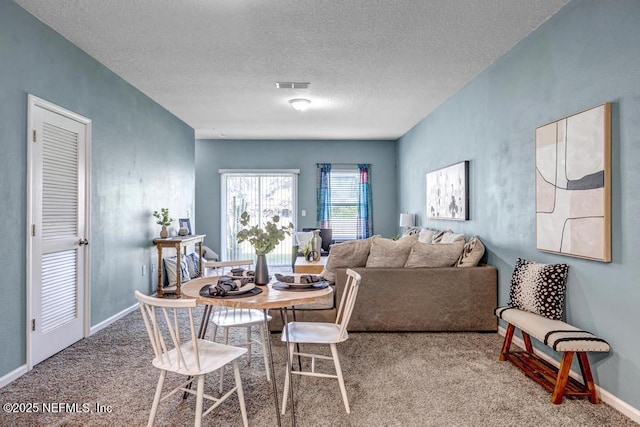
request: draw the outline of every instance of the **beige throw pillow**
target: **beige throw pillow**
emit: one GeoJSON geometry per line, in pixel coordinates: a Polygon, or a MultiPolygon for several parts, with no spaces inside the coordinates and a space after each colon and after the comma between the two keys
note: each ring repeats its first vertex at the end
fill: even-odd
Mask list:
{"type": "Polygon", "coordinates": [[[477,236],[473,236],[464,246],[463,250],[457,262],[457,267],[473,267],[477,265],[481,259],[484,254],[485,250],[484,246],[477,236]]]}
{"type": "Polygon", "coordinates": [[[363,267],[366,265],[370,250],[372,238],[349,241],[332,245],[328,256],[326,264],[321,274],[329,283],[335,283],[335,273],[337,268],[342,268],[363,267]]]}
{"type": "Polygon", "coordinates": [[[383,238],[375,235],[372,239],[370,252],[366,263],[366,267],[402,268],[405,264],[414,242],[418,240],[418,235],[414,235],[406,236],[398,240],[394,240],[383,238]]]}
{"type": "Polygon", "coordinates": [[[441,239],[438,243],[443,244],[448,244],[460,241],[465,241],[465,235],[462,233],[457,234],[450,231],[449,231],[445,233],[444,234],[441,239]]]}
{"type": "Polygon", "coordinates": [[[455,265],[460,256],[464,246],[464,241],[459,241],[449,244],[427,244],[419,242],[414,243],[404,267],[407,268],[430,267],[450,267],[455,265]]]}
{"type": "Polygon", "coordinates": [[[439,233],[437,230],[428,229],[426,228],[422,228],[419,233],[418,241],[422,243],[431,243],[432,240],[435,235],[439,233]]]}

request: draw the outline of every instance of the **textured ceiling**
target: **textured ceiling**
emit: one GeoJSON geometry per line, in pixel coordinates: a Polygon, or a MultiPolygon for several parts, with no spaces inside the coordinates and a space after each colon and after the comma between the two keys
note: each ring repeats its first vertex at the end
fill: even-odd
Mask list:
{"type": "Polygon", "coordinates": [[[395,139],[399,137],[566,4],[567,0],[164,0],[15,0],[24,8],[195,129],[198,138],[297,139],[395,139]],[[294,112],[287,100],[300,97],[311,99],[311,107],[305,112],[294,112]],[[310,89],[275,89],[275,81],[311,82],[310,89]]]}

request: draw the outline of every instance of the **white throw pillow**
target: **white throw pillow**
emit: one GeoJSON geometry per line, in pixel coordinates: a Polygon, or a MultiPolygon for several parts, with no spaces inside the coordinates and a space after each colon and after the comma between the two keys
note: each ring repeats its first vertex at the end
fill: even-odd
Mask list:
{"type": "Polygon", "coordinates": [[[433,238],[438,232],[437,230],[434,230],[426,228],[422,228],[419,233],[418,236],[418,241],[422,243],[431,243],[431,242],[433,238]]]}
{"type": "Polygon", "coordinates": [[[457,234],[449,231],[445,233],[444,234],[441,240],[437,243],[444,244],[448,244],[460,241],[465,241],[465,235],[462,233],[457,234]]]}

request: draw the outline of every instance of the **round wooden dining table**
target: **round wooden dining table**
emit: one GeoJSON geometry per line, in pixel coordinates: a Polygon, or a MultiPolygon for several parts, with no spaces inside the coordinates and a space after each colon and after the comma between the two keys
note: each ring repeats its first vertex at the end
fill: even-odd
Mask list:
{"type": "MultiPolygon", "coordinates": [[[[217,276],[198,278],[190,281],[182,286],[182,296],[186,298],[195,298],[198,304],[204,306],[205,310],[199,330],[199,337],[204,339],[211,314],[214,306],[222,306],[238,308],[261,309],[264,314],[264,329],[269,332],[267,316],[269,309],[279,309],[284,315],[284,325],[288,325],[287,309],[304,304],[323,303],[333,298],[333,288],[329,286],[322,289],[289,291],[273,289],[271,283],[266,286],[258,286],[263,291],[257,295],[219,298],[200,295],[201,288],[209,284],[217,284],[217,276]]],[[[273,378],[272,385],[278,426],[282,426],[279,408],[270,334],[268,334],[268,354],[273,378]]],[[[291,407],[291,416],[292,426],[295,426],[295,413],[293,387],[289,383],[289,388],[291,407]]],[[[291,360],[288,349],[289,347],[288,334],[285,334],[286,342],[286,355],[287,369],[291,371],[291,360]]]]}

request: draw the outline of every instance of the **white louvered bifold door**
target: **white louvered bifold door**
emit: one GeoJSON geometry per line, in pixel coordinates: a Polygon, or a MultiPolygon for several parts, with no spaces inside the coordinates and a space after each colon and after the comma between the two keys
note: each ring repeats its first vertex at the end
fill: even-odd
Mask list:
{"type": "Polygon", "coordinates": [[[85,165],[86,135],[85,124],[43,108],[37,107],[32,110],[32,124],[33,128],[31,154],[32,172],[32,206],[33,224],[31,232],[32,244],[31,300],[32,313],[30,358],[32,366],[83,338],[84,317],[84,305],[85,213],[85,165]]]}

